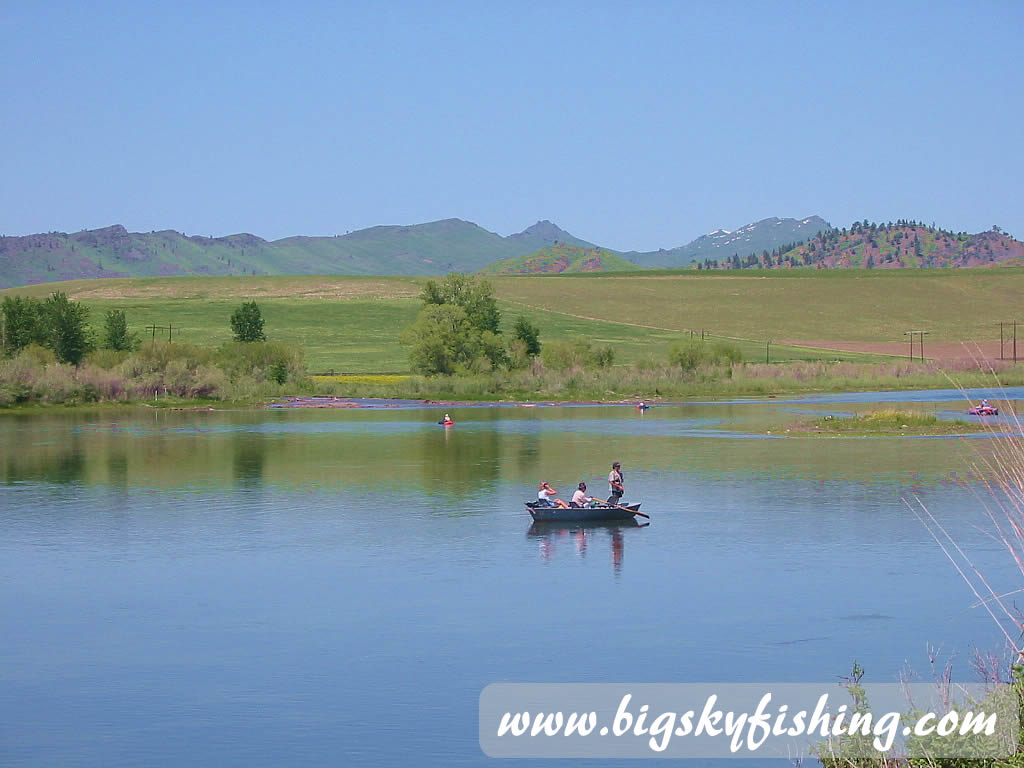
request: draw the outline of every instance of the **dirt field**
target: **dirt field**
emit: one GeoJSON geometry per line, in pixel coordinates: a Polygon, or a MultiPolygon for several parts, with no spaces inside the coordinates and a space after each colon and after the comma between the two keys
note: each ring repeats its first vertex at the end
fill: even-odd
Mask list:
{"type": "MultiPolygon", "coordinates": [[[[1000,360],[1000,343],[998,339],[993,341],[932,341],[925,335],[924,342],[924,358],[945,362],[960,361],[969,362],[994,361],[1000,360]]],[[[814,347],[844,351],[910,357],[910,341],[898,342],[874,342],[823,340],[798,340],[786,339],[782,343],[792,345],[814,347]]],[[[1003,346],[1003,356],[1006,361],[1013,361],[1013,349],[1012,340],[1006,340],[1003,346]]],[[[1018,339],[1017,350],[1017,360],[1024,360],[1024,336],[1018,339]]],[[[914,358],[919,358],[921,354],[920,339],[914,338],[914,358]]]]}

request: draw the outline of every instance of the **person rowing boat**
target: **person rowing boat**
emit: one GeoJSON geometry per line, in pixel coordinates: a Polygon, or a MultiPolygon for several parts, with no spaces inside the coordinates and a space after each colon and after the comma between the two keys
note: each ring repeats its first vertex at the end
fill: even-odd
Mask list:
{"type": "Polygon", "coordinates": [[[574,493],[570,503],[570,507],[581,508],[586,506],[588,502],[597,501],[592,497],[587,497],[585,494],[587,487],[585,482],[580,482],[577,489],[574,493]]]}

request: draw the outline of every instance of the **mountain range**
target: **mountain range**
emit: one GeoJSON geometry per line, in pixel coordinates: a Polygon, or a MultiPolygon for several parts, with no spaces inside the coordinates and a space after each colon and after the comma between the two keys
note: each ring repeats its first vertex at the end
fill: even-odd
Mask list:
{"type": "Polygon", "coordinates": [[[684,267],[706,258],[723,259],[736,253],[742,256],[809,238],[829,224],[815,215],[805,219],[765,219],[732,232],[718,230],[677,248],[647,252],[618,252],[578,238],[545,219],[520,232],[504,237],[465,220],[451,219],[409,226],[377,226],[341,235],[322,237],[295,236],[270,242],[249,233],[221,237],[191,236],[172,230],[134,233],[119,225],[69,234],[58,232],[0,238],[0,288],[63,280],[104,277],[255,274],[439,275],[452,271],[476,272],[498,261],[526,257],[553,246],[602,251],[641,267],[684,267]]]}

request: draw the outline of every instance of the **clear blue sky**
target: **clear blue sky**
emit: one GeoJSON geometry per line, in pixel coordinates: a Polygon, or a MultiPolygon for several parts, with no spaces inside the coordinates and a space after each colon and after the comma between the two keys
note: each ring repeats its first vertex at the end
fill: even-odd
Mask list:
{"type": "Polygon", "coordinates": [[[443,2],[55,3],[6,1],[0,8],[0,233],[12,235],[123,224],[131,230],[176,229],[191,234],[223,235],[245,231],[273,239],[295,234],[329,235],[380,224],[411,224],[455,216],[505,235],[547,218],[581,238],[621,250],[676,247],[714,228],[733,229],[764,217],[821,215],[840,227],[859,219],[914,218],[956,230],[979,231],[996,224],[1024,239],[1024,1],[982,2],[443,2]]]}

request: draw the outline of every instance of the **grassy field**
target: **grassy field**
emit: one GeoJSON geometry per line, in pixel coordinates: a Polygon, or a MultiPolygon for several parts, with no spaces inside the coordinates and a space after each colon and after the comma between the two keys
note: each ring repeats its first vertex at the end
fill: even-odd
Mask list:
{"type": "Polygon", "coordinates": [[[500,296],[521,306],[553,309],[570,314],[673,330],[706,329],[717,335],[757,339],[791,340],[902,341],[905,330],[929,330],[929,340],[999,339],[999,321],[1013,320],[1019,312],[1020,298],[1024,289],[1024,268],[978,268],[969,270],[796,270],[724,272],[665,272],[655,275],[536,277],[507,277],[495,281],[500,296]]]}
{"type": "MultiPolygon", "coordinates": [[[[735,339],[749,362],[765,362],[766,340],[771,340],[770,360],[823,360],[882,361],[880,356],[787,346],[785,340],[813,340],[827,348],[829,340],[902,342],[904,330],[929,329],[928,342],[999,338],[999,322],[1014,319],[1024,287],[1024,268],[996,268],[964,270],[716,272],[666,272],[654,274],[491,277],[508,325],[521,313],[541,328],[541,341],[578,334],[615,347],[617,364],[644,359],[665,360],[668,345],[693,330],[735,339]]],[[[176,340],[212,345],[230,339],[228,319],[241,300],[255,299],[262,309],[269,338],[302,345],[311,373],[408,373],[407,351],[397,342],[400,330],[413,321],[420,305],[416,298],[426,278],[322,276],[245,277],[239,276],[84,280],[9,289],[0,294],[44,296],[59,288],[91,308],[93,325],[100,326],[104,310],[125,309],[131,328],[148,339],[147,325],[174,326],[176,340]]]]}

